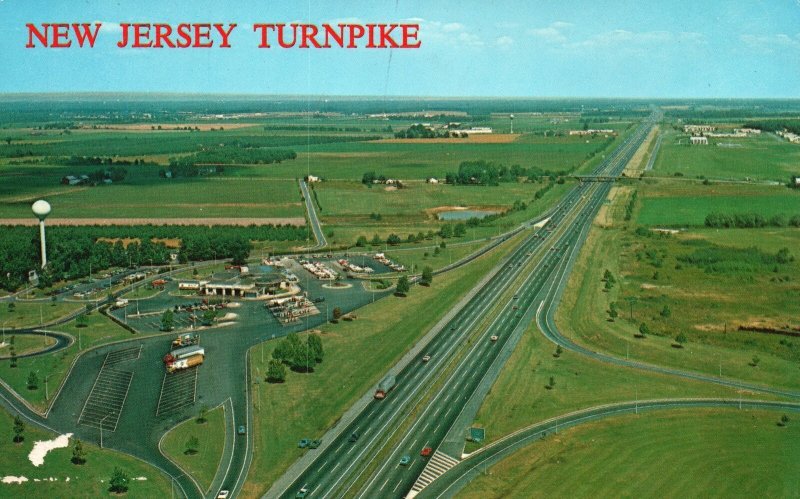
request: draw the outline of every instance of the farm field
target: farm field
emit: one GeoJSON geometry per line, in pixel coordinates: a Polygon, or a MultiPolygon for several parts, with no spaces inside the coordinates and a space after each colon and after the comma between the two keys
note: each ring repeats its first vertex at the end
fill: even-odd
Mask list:
{"type": "Polygon", "coordinates": [[[800,161],[800,145],[791,143],[771,133],[764,132],[758,136],[739,138],[709,138],[709,146],[689,146],[689,135],[672,130],[664,135],[659,155],[654,165],[653,173],[657,175],[672,175],[679,174],[689,177],[703,176],[713,179],[730,179],[743,180],[747,179],[775,181],[786,184],[791,176],[799,174],[797,166],[800,161]]]}
{"type": "Polygon", "coordinates": [[[787,219],[794,215],[800,214],[800,191],[782,186],[768,186],[712,183],[712,185],[703,185],[699,182],[673,181],[666,180],[653,184],[644,184],[648,187],[640,191],[642,205],[637,222],[647,226],[679,227],[684,226],[703,226],[706,216],[711,213],[739,214],[756,213],[761,215],[766,219],[776,215],[784,215],[787,219]]]}
{"type": "Polygon", "coordinates": [[[711,490],[716,497],[794,497],[800,493],[800,479],[797,473],[800,460],[800,425],[776,426],[783,413],[773,411],[729,410],[677,410],[648,412],[594,422],[565,430],[528,446],[488,469],[455,497],[466,499],[478,498],[621,497],[706,497],[711,490]]]}
{"type": "Polygon", "coordinates": [[[126,497],[134,498],[169,497],[171,485],[167,477],[142,461],[118,452],[99,448],[91,443],[83,442],[83,447],[86,454],[86,464],[76,465],[71,462],[73,440],[68,447],[53,450],[46,455],[43,466],[36,467],[29,461],[28,456],[37,440],[49,440],[57,436],[26,425],[24,434],[25,440],[19,444],[12,443],[13,435],[13,416],[2,410],[0,414],[0,439],[3,443],[3,451],[0,455],[0,468],[5,476],[26,477],[27,481],[20,484],[0,483],[0,497],[63,497],[86,498],[107,497],[112,495],[109,491],[109,481],[115,468],[121,468],[131,479],[126,497]]]}
{"type": "Polygon", "coordinates": [[[161,448],[168,457],[192,475],[204,491],[208,491],[219,464],[223,451],[225,436],[225,430],[224,411],[222,406],[208,411],[205,423],[198,423],[196,417],[185,421],[172,429],[167,433],[162,441],[161,448]],[[189,441],[194,436],[197,440],[196,453],[186,453],[189,441]]]}
{"type": "Polygon", "coordinates": [[[739,230],[687,230],[671,236],[661,235],[622,221],[630,193],[627,196],[617,196],[610,207],[613,220],[610,227],[594,227],[576,264],[557,315],[557,321],[563,333],[572,336],[578,341],[623,357],[692,370],[776,386],[797,387],[797,362],[800,357],[800,344],[790,336],[738,330],[740,326],[772,329],[782,331],[797,327],[800,265],[796,257],[778,258],[778,253],[782,247],[791,248],[788,255],[795,253],[796,246],[782,246],[783,242],[795,240],[797,229],[739,230]],[[603,278],[607,269],[616,282],[607,291],[603,278]],[[642,323],[650,330],[646,338],[635,338],[642,323]],[[673,347],[680,332],[686,340],[681,349],[673,347]],[[767,234],[780,234],[773,242],[763,243],[767,234]],[[613,302],[618,316],[613,322],[609,311],[613,302]],[[740,239],[736,245],[726,245],[731,238],[740,239]]]}
{"type": "MultiPolygon", "coordinates": [[[[317,439],[336,421],[340,414],[381,378],[387,366],[393,364],[494,265],[519,241],[515,238],[489,254],[459,269],[435,279],[430,287],[414,287],[406,298],[388,297],[358,311],[356,321],[324,325],[321,336],[326,358],[311,375],[288,372],[286,382],[281,384],[262,383],[255,385],[261,405],[255,412],[255,446],[253,462],[242,494],[246,497],[261,496],[293,461],[308,450],[297,449],[297,443],[301,438],[317,439]],[[388,316],[405,318],[401,320],[387,320],[388,316]],[[370,352],[369,356],[358,355],[353,352],[370,352]]],[[[267,342],[252,348],[251,371],[254,378],[263,380],[274,342],[267,342]],[[254,355],[263,348],[265,362],[261,362],[261,355],[254,355]]]]}

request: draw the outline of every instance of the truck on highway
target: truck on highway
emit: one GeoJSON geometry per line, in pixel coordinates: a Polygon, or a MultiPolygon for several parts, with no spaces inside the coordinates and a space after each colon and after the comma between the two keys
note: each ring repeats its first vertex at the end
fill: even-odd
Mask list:
{"type": "Polygon", "coordinates": [[[176,371],[186,369],[197,366],[203,363],[204,359],[204,355],[194,355],[189,357],[174,361],[166,365],[167,373],[172,373],[176,371]]]}
{"type": "Polygon", "coordinates": [[[396,385],[396,380],[395,375],[389,374],[380,382],[374,396],[375,399],[384,399],[389,391],[391,391],[396,385]]]}

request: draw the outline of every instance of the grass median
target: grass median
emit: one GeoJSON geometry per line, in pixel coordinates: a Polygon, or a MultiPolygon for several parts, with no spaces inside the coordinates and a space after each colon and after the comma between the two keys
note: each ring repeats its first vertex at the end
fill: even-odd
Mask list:
{"type": "Polygon", "coordinates": [[[194,477],[203,489],[207,491],[211,485],[220,461],[224,446],[225,434],[224,411],[222,407],[208,411],[205,422],[199,423],[197,418],[191,418],[172,429],[164,436],[161,447],[165,455],[194,477]]]}

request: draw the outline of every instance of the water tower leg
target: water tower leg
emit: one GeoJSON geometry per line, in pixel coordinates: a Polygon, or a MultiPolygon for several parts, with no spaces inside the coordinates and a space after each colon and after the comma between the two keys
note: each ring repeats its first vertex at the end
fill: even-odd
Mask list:
{"type": "Polygon", "coordinates": [[[39,226],[40,232],[40,244],[42,265],[41,266],[43,270],[47,263],[46,251],[45,230],[45,225],[44,220],[40,220],[39,226]]]}

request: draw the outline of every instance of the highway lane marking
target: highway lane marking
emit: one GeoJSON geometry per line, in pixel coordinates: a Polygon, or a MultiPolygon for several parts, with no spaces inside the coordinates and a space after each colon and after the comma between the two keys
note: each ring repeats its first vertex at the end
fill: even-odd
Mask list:
{"type": "Polygon", "coordinates": [[[388,477],[380,488],[381,489],[378,489],[382,491],[385,487],[389,480],[389,479],[388,477]]]}
{"type": "Polygon", "coordinates": [[[396,485],[392,491],[393,492],[395,492],[399,487],[402,483],[402,478],[396,485]]]}

